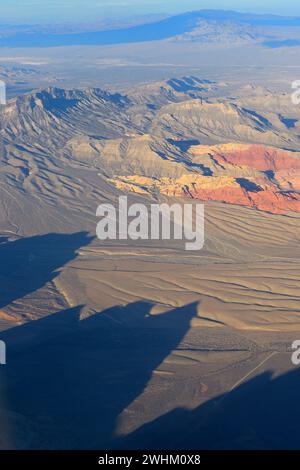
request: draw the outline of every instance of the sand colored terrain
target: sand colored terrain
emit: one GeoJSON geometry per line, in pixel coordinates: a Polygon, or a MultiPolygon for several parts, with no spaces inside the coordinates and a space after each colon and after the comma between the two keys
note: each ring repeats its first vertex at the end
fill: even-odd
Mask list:
{"type": "MultiPolygon", "coordinates": [[[[45,288],[45,299],[50,298],[48,310],[55,311],[61,298],[72,306],[79,304],[98,311],[102,308],[155,295],[155,302],[165,308],[201,299],[207,317],[217,318],[220,323],[234,328],[273,329],[293,329],[297,317],[296,300],[290,291],[281,291],[277,262],[291,270],[292,278],[296,261],[300,197],[298,193],[297,176],[300,166],[299,152],[281,149],[272,145],[226,141],[220,119],[225,114],[234,120],[239,119],[250,129],[252,125],[248,118],[265,122],[265,118],[258,118],[253,109],[246,119],[236,106],[227,102],[215,104],[198,102],[186,92],[174,90],[173,84],[167,83],[163,88],[154,84],[145,89],[145,96],[133,88],[127,95],[111,94],[98,90],[80,91],[46,90],[11,101],[4,111],[5,126],[2,130],[2,163],[0,177],[2,191],[0,219],[2,235],[14,241],[39,234],[88,231],[94,235],[97,222],[96,208],[102,201],[116,203],[119,195],[128,194],[132,200],[148,204],[159,201],[201,200],[206,202],[206,242],[204,251],[193,256],[183,251],[183,246],[155,242],[151,253],[151,245],[144,247],[141,242],[119,247],[120,242],[112,241],[108,247],[94,239],[91,250],[83,249],[75,262],[101,264],[102,256],[116,257],[113,266],[122,260],[124,250],[125,264],[139,262],[145,257],[147,263],[168,259],[170,252],[180,267],[176,273],[170,268],[172,276],[184,276],[186,283],[174,279],[174,293],[183,290],[174,304],[169,300],[174,294],[168,293],[164,299],[163,283],[155,267],[155,276],[160,280],[147,294],[141,276],[135,284],[136,293],[121,295],[129,289],[130,280],[123,280],[114,272],[102,286],[98,287],[98,268],[67,270],[67,262],[39,292],[36,305],[33,300],[34,292],[28,292],[30,307],[28,312],[23,300],[1,306],[4,325],[7,311],[18,321],[42,315],[41,300],[45,288]],[[156,118],[146,125],[147,115],[142,116],[151,99],[157,103],[158,110],[146,112],[158,115],[173,106],[178,110],[201,107],[201,116],[208,120],[213,107],[214,126],[223,134],[224,144],[200,144],[186,134],[184,140],[173,128],[173,138],[152,134],[156,118]],[[233,266],[245,266],[238,274],[241,278],[252,269],[248,263],[269,262],[267,270],[275,271],[271,284],[257,275],[257,286],[266,285],[266,306],[253,302],[259,291],[255,284],[236,285],[231,280],[233,266]],[[206,277],[212,269],[210,283],[199,275],[202,267],[206,277]],[[223,273],[223,280],[214,280],[215,270],[223,273]],[[199,289],[192,284],[197,272],[199,276],[199,289]],[[190,264],[198,266],[191,276],[190,264]],[[118,287],[115,293],[112,286],[116,278],[118,287]],[[96,279],[84,278],[90,271],[96,279]],[[218,287],[226,293],[218,296],[218,287]],[[282,311],[281,296],[286,307],[282,311]],[[264,318],[265,309],[271,317],[264,318]],[[250,292],[246,304],[242,301],[250,292]],[[241,314],[245,308],[248,312],[246,316],[241,314]],[[14,145],[16,137],[21,145],[14,145]]],[[[287,111],[286,98],[280,95],[278,99],[281,114],[287,111]]],[[[251,103],[256,105],[254,89],[248,97],[247,110],[251,103]]],[[[193,87],[213,87],[194,81],[193,87]]],[[[291,140],[295,139],[293,131],[286,128],[291,140]]],[[[274,138],[283,135],[273,127],[274,138]]],[[[234,123],[223,120],[222,126],[234,123]]],[[[255,263],[253,270],[260,270],[255,263]]],[[[264,100],[272,99],[266,94],[264,100]]]]}
{"type": "Polygon", "coordinates": [[[93,310],[101,302],[107,307],[112,307],[117,297],[123,305],[141,299],[154,302],[157,313],[193,302],[198,302],[198,316],[193,321],[194,326],[219,327],[225,326],[245,330],[278,331],[291,331],[297,327],[299,314],[298,303],[299,278],[297,257],[300,220],[298,216],[279,216],[257,212],[253,210],[212,203],[205,205],[206,217],[206,241],[204,250],[198,254],[189,254],[184,249],[184,245],[175,247],[174,243],[168,246],[158,245],[153,249],[144,242],[136,247],[136,251],[126,245],[120,248],[116,243],[108,247],[99,247],[84,249],[81,254],[66,270],[62,278],[65,289],[79,300],[78,289],[72,289],[72,284],[88,286],[84,294],[90,299],[93,310]],[[100,271],[96,268],[102,259],[100,271]]]}
{"type": "MultiPolygon", "coordinates": [[[[151,85],[143,98],[141,90],[132,90],[126,95],[112,94],[97,90],[79,91],[45,90],[14,99],[3,112],[1,133],[0,200],[0,337],[7,341],[13,366],[5,368],[5,381],[0,384],[1,423],[0,442],[1,448],[148,448],[155,447],[157,437],[166,448],[185,446],[182,438],[191,432],[204,437],[224,411],[226,403],[240,393],[246,403],[253,397],[263,396],[260,385],[269,369],[276,375],[266,383],[276,385],[276,377],[292,370],[290,345],[300,334],[299,290],[300,286],[300,216],[298,206],[299,139],[295,130],[284,126],[266,97],[268,126],[252,89],[247,103],[202,103],[183,91],[167,93],[171,84],[166,84],[161,95],[159,86],[151,85]],[[103,242],[95,238],[97,206],[102,202],[118,205],[118,196],[128,194],[129,201],[150,204],[160,202],[179,203],[205,201],[205,245],[200,252],[186,252],[183,241],[111,240],[103,242]],[[199,417],[193,412],[204,406],[207,414],[199,417]]],[[[217,444],[212,437],[209,445],[255,446],[258,429],[253,425],[254,433],[244,428],[239,437],[220,436],[217,444]]],[[[288,112],[285,98],[279,97],[281,113],[288,112]]],[[[277,436],[270,433],[271,444],[275,446],[277,436]]]]}

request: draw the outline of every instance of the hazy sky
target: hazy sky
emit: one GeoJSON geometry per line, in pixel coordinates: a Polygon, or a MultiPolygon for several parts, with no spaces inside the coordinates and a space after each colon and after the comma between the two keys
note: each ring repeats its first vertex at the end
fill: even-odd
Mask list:
{"type": "Polygon", "coordinates": [[[112,17],[120,17],[150,13],[174,13],[205,8],[233,9],[239,11],[244,11],[264,13],[266,12],[285,15],[300,15],[300,4],[299,0],[201,0],[0,0],[0,21],[2,24],[6,22],[13,23],[52,22],[60,22],[68,20],[76,22],[81,21],[86,21],[112,17]]]}

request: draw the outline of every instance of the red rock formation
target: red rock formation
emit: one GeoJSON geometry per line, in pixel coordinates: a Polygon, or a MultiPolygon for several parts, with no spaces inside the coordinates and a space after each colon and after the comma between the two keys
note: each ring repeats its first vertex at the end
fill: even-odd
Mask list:
{"type": "Polygon", "coordinates": [[[229,164],[236,166],[246,166],[261,171],[271,170],[275,172],[281,170],[300,169],[300,157],[299,153],[279,149],[262,145],[230,144],[224,144],[224,145],[208,147],[200,146],[194,146],[192,149],[192,153],[200,155],[205,151],[211,154],[220,165],[229,164]]]}
{"type": "Polygon", "coordinates": [[[205,176],[198,173],[188,173],[176,179],[168,178],[157,179],[137,176],[127,177],[120,177],[113,182],[121,189],[139,192],[148,192],[155,188],[165,195],[179,197],[187,197],[204,201],[218,201],[246,206],[273,213],[282,214],[292,211],[300,212],[300,183],[300,153],[283,150],[261,145],[235,144],[226,144],[217,146],[193,146],[189,152],[196,158],[196,162],[201,164],[202,159],[211,159],[213,175],[205,176]],[[216,167],[216,163],[220,165],[221,170],[216,167]]]}

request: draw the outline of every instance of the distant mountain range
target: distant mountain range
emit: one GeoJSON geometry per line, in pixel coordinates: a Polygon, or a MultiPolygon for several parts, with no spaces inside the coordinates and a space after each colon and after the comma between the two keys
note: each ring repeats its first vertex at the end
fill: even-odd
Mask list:
{"type": "MultiPolygon", "coordinates": [[[[231,26],[235,25],[246,29],[248,35],[255,39],[255,34],[249,33],[249,28],[254,28],[284,27],[288,28],[300,26],[300,17],[284,17],[268,15],[245,14],[232,11],[214,10],[200,10],[169,17],[144,24],[116,29],[108,29],[97,31],[86,31],[75,33],[59,33],[40,31],[35,27],[33,32],[12,30],[12,32],[7,31],[0,38],[0,47],[49,47],[83,45],[109,45],[164,40],[179,37],[196,31],[200,28],[200,34],[196,34],[197,40],[206,39],[201,32],[202,24],[231,26]]],[[[274,47],[298,45],[297,39],[286,37],[271,37],[267,36],[261,40],[269,47],[274,47]]],[[[238,36],[242,35],[239,28],[238,36]]]]}

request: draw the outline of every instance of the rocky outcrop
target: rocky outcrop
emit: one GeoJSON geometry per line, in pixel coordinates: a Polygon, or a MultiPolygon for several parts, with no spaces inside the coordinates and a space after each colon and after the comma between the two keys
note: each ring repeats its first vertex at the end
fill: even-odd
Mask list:
{"type": "Polygon", "coordinates": [[[143,193],[151,192],[155,190],[172,197],[186,197],[206,201],[217,201],[251,207],[264,211],[281,214],[291,211],[300,212],[300,159],[300,153],[288,151],[260,145],[234,144],[233,143],[217,146],[194,146],[189,150],[200,166],[203,159],[210,170],[208,174],[189,173],[177,178],[153,178],[136,176],[119,177],[111,180],[119,189],[143,193]]]}

